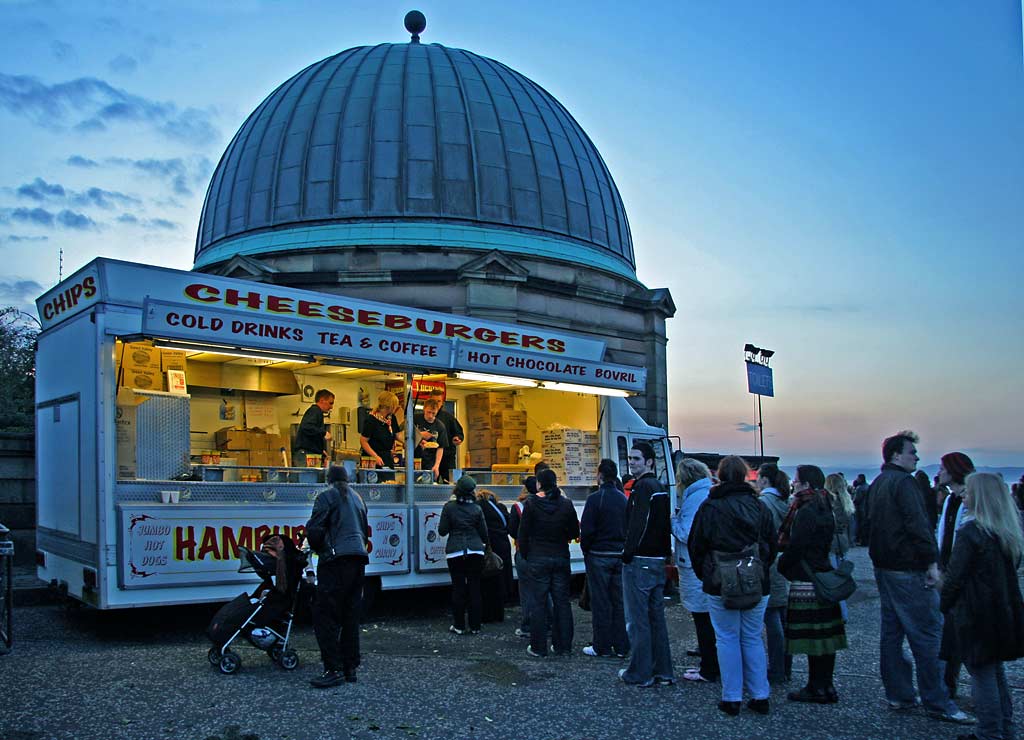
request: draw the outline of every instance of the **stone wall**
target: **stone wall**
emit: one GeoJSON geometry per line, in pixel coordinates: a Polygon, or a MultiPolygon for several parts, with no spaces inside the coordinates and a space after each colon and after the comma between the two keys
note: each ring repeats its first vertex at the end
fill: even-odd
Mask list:
{"type": "Polygon", "coordinates": [[[28,433],[0,433],[0,522],[10,529],[15,543],[15,564],[29,565],[35,561],[36,491],[34,435],[28,433]]]}

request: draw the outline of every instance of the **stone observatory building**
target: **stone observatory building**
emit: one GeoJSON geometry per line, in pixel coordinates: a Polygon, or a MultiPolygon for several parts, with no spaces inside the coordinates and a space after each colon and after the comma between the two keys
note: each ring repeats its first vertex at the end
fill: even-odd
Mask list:
{"type": "Polygon", "coordinates": [[[275,89],[244,122],[219,162],[208,188],[197,237],[194,270],[525,325],[556,327],[607,342],[605,361],[647,367],[647,387],[630,401],[649,423],[667,427],[666,322],[676,310],[668,289],[649,289],[636,278],[634,249],[625,208],[613,178],[596,147],[573,116],[541,86],[502,63],[465,50],[419,42],[425,23],[415,11],[405,19],[411,41],[354,47],[306,67],[275,89]]]}

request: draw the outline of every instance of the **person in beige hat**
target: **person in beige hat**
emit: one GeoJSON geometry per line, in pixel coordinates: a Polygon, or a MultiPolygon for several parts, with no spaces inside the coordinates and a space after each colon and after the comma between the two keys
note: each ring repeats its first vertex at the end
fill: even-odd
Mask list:
{"type": "Polygon", "coordinates": [[[475,498],[476,481],[471,476],[462,476],[456,483],[452,496],[443,508],[438,526],[438,534],[448,538],[445,546],[446,558],[452,585],[452,607],[453,621],[448,631],[457,635],[463,635],[467,629],[466,618],[468,609],[468,631],[472,634],[478,634],[481,628],[482,606],[481,581],[487,537],[487,530],[483,513],[475,498]]]}

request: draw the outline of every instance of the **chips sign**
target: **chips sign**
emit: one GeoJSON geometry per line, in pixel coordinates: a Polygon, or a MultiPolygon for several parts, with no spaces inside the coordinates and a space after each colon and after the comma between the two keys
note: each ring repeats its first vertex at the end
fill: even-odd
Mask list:
{"type": "Polygon", "coordinates": [[[752,362],[746,362],[748,386],[749,393],[762,396],[774,397],[772,368],[752,362]]]}

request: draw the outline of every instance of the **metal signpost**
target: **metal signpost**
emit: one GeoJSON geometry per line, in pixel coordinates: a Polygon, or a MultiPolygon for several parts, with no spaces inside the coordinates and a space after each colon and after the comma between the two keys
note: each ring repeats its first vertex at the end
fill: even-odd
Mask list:
{"type": "Polygon", "coordinates": [[[770,358],[774,355],[774,351],[760,348],[748,343],[744,348],[749,392],[757,396],[758,410],[758,426],[760,442],[760,452],[762,459],[764,455],[763,424],[761,401],[762,396],[774,397],[773,378],[772,371],[769,366],[770,358]]]}

